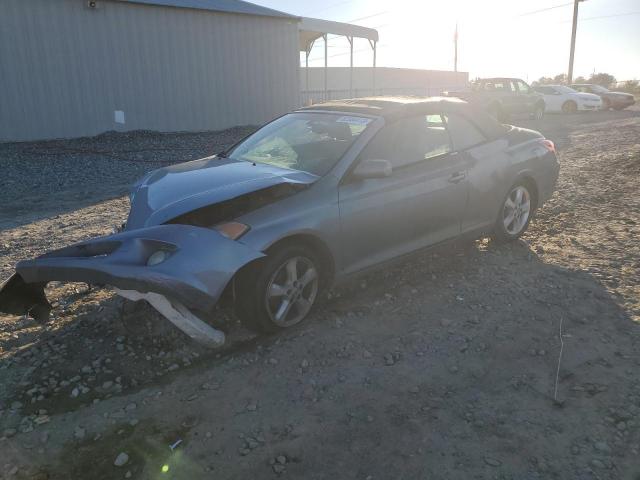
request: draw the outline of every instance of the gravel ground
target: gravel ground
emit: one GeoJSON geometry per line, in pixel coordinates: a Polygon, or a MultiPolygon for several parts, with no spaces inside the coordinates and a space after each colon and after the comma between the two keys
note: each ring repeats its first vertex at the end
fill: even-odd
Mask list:
{"type": "MultiPolygon", "coordinates": [[[[215,352],[199,349],[144,305],[124,303],[106,289],[90,290],[84,285],[51,285],[48,293],[55,302],[54,321],[45,326],[17,317],[0,317],[0,478],[157,478],[165,464],[165,478],[454,479],[640,479],[640,244],[640,201],[636,191],[640,172],[640,111],[633,111],[549,117],[542,122],[519,121],[522,125],[541,130],[560,147],[561,175],[556,195],[538,214],[523,241],[499,247],[487,240],[457,244],[414,256],[409,262],[359,279],[329,294],[305,325],[275,337],[255,337],[242,329],[228,311],[221,310],[213,320],[231,335],[226,349],[215,352]]],[[[15,261],[107,231],[126,216],[127,200],[118,197],[137,175],[162,163],[210,154],[249,130],[192,135],[120,134],[66,142],[0,145],[0,164],[10,181],[2,194],[0,220],[1,278],[7,278],[15,261]],[[76,151],[110,151],[89,156],[76,151]],[[38,185],[24,192],[22,185],[38,185]],[[77,164],[85,166],[79,178],[77,164]]]]}

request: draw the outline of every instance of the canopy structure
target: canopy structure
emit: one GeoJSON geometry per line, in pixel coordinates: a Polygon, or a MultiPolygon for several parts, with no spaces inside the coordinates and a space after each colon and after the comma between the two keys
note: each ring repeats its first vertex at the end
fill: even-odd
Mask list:
{"type": "Polygon", "coordinates": [[[300,51],[305,52],[306,82],[306,89],[309,90],[308,67],[309,56],[312,48],[317,40],[322,38],[324,42],[324,89],[326,98],[327,89],[328,55],[328,34],[346,37],[350,44],[350,92],[353,92],[353,70],[354,38],[363,38],[368,40],[373,51],[373,86],[375,91],[375,70],[376,64],[377,44],[379,37],[377,30],[352,24],[324,20],[312,18],[304,17],[299,20],[299,27],[300,51]]]}

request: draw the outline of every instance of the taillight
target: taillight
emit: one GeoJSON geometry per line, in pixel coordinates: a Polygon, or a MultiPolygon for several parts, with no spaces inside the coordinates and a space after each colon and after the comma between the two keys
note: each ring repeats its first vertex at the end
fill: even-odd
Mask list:
{"type": "Polygon", "coordinates": [[[542,139],[540,142],[548,151],[555,154],[556,153],[556,149],[554,143],[550,140],[546,139],[542,139]]]}

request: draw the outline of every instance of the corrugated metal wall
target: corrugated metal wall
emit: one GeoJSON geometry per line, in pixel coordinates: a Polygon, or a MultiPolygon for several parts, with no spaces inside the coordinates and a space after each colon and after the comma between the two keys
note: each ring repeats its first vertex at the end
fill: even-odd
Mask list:
{"type": "Polygon", "coordinates": [[[2,0],[0,15],[0,141],[18,141],[93,135],[110,130],[147,129],[161,131],[194,131],[223,129],[231,126],[261,123],[299,106],[299,63],[297,23],[293,20],[166,7],[138,5],[101,0],[98,9],[89,9],[85,0],[2,0]],[[125,126],[114,122],[115,110],[125,111],[125,126]]]}

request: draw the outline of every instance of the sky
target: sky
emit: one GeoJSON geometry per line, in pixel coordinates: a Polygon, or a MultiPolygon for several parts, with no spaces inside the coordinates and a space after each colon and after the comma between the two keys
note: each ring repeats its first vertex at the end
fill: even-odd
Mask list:
{"type": "MultiPolygon", "coordinates": [[[[379,37],[377,66],[442,70],[453,70],[454,34],[457,21],[459,36],[458,70],[470,72],[470,78],[493,76],[510,76],[522,78],[530,82],[544,76],[552,76],[567,72],[573,8],[572,0],[284,0],[251,0],[257,4],[298,15],[351,23],[378,29],[379,37]]],[[[608,72],[619,80],[640,79],[640,0],[585,0],[580,3],[574,70],[574,76],[588,76],[594,72],[608,72]]],[[[349,66],[349,45],[345,37],[329,37],[329,66],[349,66]]],[[[355,39],[355,66],[371,66],[372,54],[366,39],[355,39]]],[[[324,48],[320,39],[310,54],[310,66],[323,66],[324,48]]]]}

